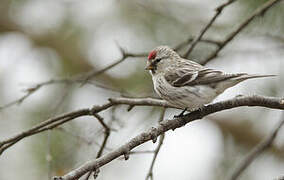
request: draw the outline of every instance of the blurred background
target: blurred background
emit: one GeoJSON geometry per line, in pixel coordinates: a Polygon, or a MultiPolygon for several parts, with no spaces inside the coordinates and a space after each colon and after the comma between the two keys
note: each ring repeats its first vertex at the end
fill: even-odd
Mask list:
{"type": "MultiPolygon", "coordinates": [[[[116,61],[122,56],[117,44],[128,52],[135,53],[147,52],[159,45],[167,45],[174,47],[185,40],[198,34],[215,13],[214,9],[226,1],[172,0],[107,0],[103,1],[89,0],[80,1],[72,0],[0,0],[0,107],[27,94],[25,90],[37,84],[51,79],[66,78],[93,70],[99,70],[116,61]]],[[[225,179],[244,156],[270,132],[281,117],[281,111],[257,107],[243,107],[217,113],[173,131],[167,133],[154,168],[154,178],[167,180],[172,178],[186,180],[190,179],[219,180],[225,179]]],[[[27,179],[32,180],[47,179],[55,175],[63,175],[88,160],[95,157],[103,138],[103,129],[95,118],[83,117],[67,123],[56,129],[26,138],[4,152],[0,158],[0,179],[27,179]]],[[[215,101],[231,98],[241,94],[247,95],[256,94],[270,96],[283,97],[284,83],[284,0],[273,7],[263,16],[256,19],[222,50],[219,56],[206,65],[209,67],[216,68],[229,72],[243,72],[265,74],[277,74],[276,78],[255,79],[244,82],[228,90],[215,101]]],[[[120,93],[104,89],[88,84],[81,86],[75,83],[69,84],[53,84],[42,87],[20,104],[0,110],[0,141],[58,114],[105,103],[109,97],[119,97],[120,93]]],[[[139,133],[157,124],[161,108],[143,107],[136,107],[128,113],[126,106],[118,106],[100,114],[109,125],[117,131],[112,132],[104,153],[116,148],[139,133]]],[[[129,58],[117,66],[94,78],[96,82],[136,97],[155,96],[150,75],[144,69],[146,57],[141,58],[129,58]]],[[[242,175],[240,179],[253,180],[276,178],[284,174],[284,128],[278,135],[271,148],[256,159],[242,175]]],[[[222,40],[258,7],[267,0],[238,0],[224,10],[222,14],[205,35],[209,39],[222,40]]],[[[98,180],[125,179],[145,179],[153,154],[133,154],[128,161],[118,159],[101,168],[98,180]]],[[[189,57],[201,63],[216,47],[211,44],[199,43],[189,57]]],[[[149,142],[134,150],[153,150],[158,145],[149,142]]],[[[167,109],[165,118],[170,118],[181,111],[173,109],[167,109]]]]}

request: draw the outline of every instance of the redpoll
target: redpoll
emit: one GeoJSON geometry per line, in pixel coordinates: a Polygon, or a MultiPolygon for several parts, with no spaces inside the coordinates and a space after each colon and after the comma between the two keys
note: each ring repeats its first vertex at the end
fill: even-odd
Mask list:
{"type": "Polygon", "coordinates": [[[149,53],[146,69],[150,71],[156,93],[162,98],[174,106],[183,109],[193,110],[201,107],[205,104],[207,104],[214,100],[218,95],[222,93],[227,89],[247,79],[273,76],[275,75],[252,75],[245,73],[230,74],[217,70],[207,68],[197,63],[180,57],[177,53],[167,46],[159,46],[149,53]]]}

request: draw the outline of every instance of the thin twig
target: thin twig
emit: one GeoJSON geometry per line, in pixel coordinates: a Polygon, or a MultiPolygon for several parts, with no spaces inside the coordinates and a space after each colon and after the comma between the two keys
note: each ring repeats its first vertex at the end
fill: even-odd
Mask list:
{"type": "Polygon", "coordinates": [[[271,146],[273,141],[276,137],[281,127],[283,126],[284,122],[284,112],[283,114],[280,121],[276,126],[274,130],[260,143],[254,148],[250,151],[248,155],[240,162],[234,170],[230,178],[227,179],[232,180],[236,180],[247,167],[251,164],[253,160],[255,160],[257,156],[258,156],[271,146]]]}
{"type": "Polygon", "coordinates": [[[122,55],[122,57],[118,60],[111,64],[105,67],[100,70],[92,71],[86,74],[81,74],[66,78],[56,79],[52,79],[37,84],[32,87],[26,89],[25,92],[26,92],[23,96],[4,105],[0,106],[0,111],[15,105],[19,105],[22,103],[29,97],[41,88],[48,85],[57,84],[63,84],[80,83],[81,85],[85,85],[86,83],[105,89],[115,92],[122,93],[122,91],[120,90],[114,89],[98,83],[99,82],[90,81],[90,79],[103,73],[118,65],[130,57],[144,57],[148,55],[145,53],[130,53],[126,52],[121,48],[119,47],[121,51],[122,55]]]}
{"type": "MultiPolygon", "coordinates": [[[[215,9],[215,14],[202,30],[200,32],[198,36],[196,36],[196,37],[191,44],[189,48],[186,52],[184,56],[186,58],[188,58],[189,55],[192,51],[196,45],[202,38],[205,33],[211,26],[222,12],[225,7],[228,6],[234,2],[236,0],[230,0],[225,3],[219,6],[215,9]]],[[[218,45],[220,46],[219,42],[218,45]]],[[[212,42],[211,40],[210,42],[212,42]]]]}
{"type": "Polygon", "coordinates": [[[284,109],[284,99],[282,98],[263,97],[254,95],[255,96],[246,96],[238,97],[228,100],[219,102],[205,106],[200,109],[187,114],[179,118],[175,118],[171,120],[165,120],[158,125],[138,135],[123,145],[116,149],[106,154],[101,157],[94,160],[89,161],[79,167],[60,177],[54,177],[54,180],[74,180],[79,178],[91,170],[99,168],[109,163],[115,159],[123,155],[127,158],[130,151],[134,148],[150,140],[155,141],[157,137],[166,132],[167,131],[182,127],[186,124],[195,120],[201,119],[205,116],[221,111],[242,106],[259,106],[278,109],[284,109]]]}
{"type": "MultiPolygon", "coordinates": [[[[39,83],[25,90],[26,94],[19,98],[13,101],[2,106],[0,106],[0,111],[4,109],[8,108],[14,105],[19,105],[22,103],[29,97],[37,91],[43,87],[48,85],[59,84],[64,84],[79,83],[83,83],[82,76],[82,75],[78,76],[75,76],[70,78],[54,79],[53,79],[39,83]]],[[[117,90],[110,87],[108,87],[105,85],[100,84],[97,82],[92,81],[88,81],[87,83],[94,86],[108,90],[113,92],[122,93],[121,90],[117,90]]]]}
{"type": "Polygon", "coordinates": [[[25,90],[26,94],[19,98],[6,104],[2,106],[0,106],[0,111],[4,109],[8,108],[14,105],[18,105],[20,104],[30,96],[44,85],[47,83],[43,83],[45,84],[39,84],[34,87],[29,88],[25,90]]]}
{"type": "Polygon", "coordinates": [[[89,115],[90,111],[89,109],[83,109],[75,111],[58,116],[54,118],[51,118],[36,125],[28,130],[22,132],[13,136],[2,141],[0,141],[0,155],[8,148],[17,142],[24,138],[47,130],[52,129],[62,124],[78,117],[89,115]]]}
{"type": "MultiPolygon", "coordinates": [[[[97,119],[104,129],[104,138],[101,146],[97,154],[96,158],[98,158],[102,155],[103,151],[104,150],[108,139],[110,135],[110,127],[108,127],[108,126],[104,121],[103,116],[102,118],[99,114],[95,113],[92,115],[97,119]]],[[[95,180],[98,175],[99,171],[99,170],[100,169],[96,168],[91,171],[89,171],[84,179],[87,180],[89,179],[90,175],[91,175],[93,171],[94,173],[94,178],[95,180]]]]}
{"type": "MultiPolygon", "coordinates": [[[[159,139],[159,141],[158,145],[154,151],[154,154],[150,167],[146,177],[146,180],[150,179],[153,180],[153,169],[155,162],[157,158],[157,156],[163,143],[165,137],[165,133],[162,133],[159,139]]],[[[165,114],[166,108],[163,108],[161,112],[160,118],[159,119],[159,123],[163,121],[165,114]]]]}
{"type": "MultiPolygon", "coordinates": [[[[97,142],[93,140],[89,140],[84,137],[81,136],[77,134],[73,134],[75,133],[69,131],[62,127],[56,127],[55,130],[57,130],[61,132],[65,133],[79,140],[80,143],[83,142],[87,145],[91,145],[93,144],[99,147],[102,147],[100,146],[102,145],[97,142]]],[[[105,150],[111,151],[112,149],[108,147],[105,147],[105,150]]]]}
{"type": "Polygon", "coordinates": [[[99,114],[95,113],[93,115],[99,122],[105,130],[106,131],[110,131],[110,129],[106,123],[104,121],[103,116],[102,118],[99,114]]]}
{"type": "MultiPolygon", "coordinates": [[[[47,164],[47,170],[48,174],[47,176],[48,180],[51,179],[52,175],[51,163],[52,159],[51,150],[51,132],[49,129],[47,133],[48,138],[47,143],[47,152],[46,156],[47,164]]],[[[64,88],[63,94],[61,95],[56,104],[51,110],[50,115],[51,113],[50,117],[52,117],[58,113],[59,113],[61,109],[60,107],[61,107],[69,92],[70,86],[69,88],[69,84],[67,84],[64,88]]]]}
{"type": "Polygon", "coordinates": [[[148,55],[146,53],[142,53],[138,54],[128,53],[117,43],[117,45],[122,55],[122,57],[117,60],[113,63],[98,71],[92,71],[89,73],[88,74],[85,78],[82,84],[83,85],[88,81],[94,77],[99,75],[103,73],[120,64],[125,61],[128,57],[144,57],[148,55]]]}
{"type": "MultiPolygon", "coordinates": [[[[182,49],[187,45],[193,41],[194,39],[191,37],[186,40],[180,43],[173,48],[175,51],[178,51],[182,49]]],[[[202,42],[215,45],[218,46],[220,46],[221,42],[211,39],[203,39],[205,38],[201,39],[200,38],[199,42],[202,42]]]]}
{"type": "Polygon", "coordinates": [[[260,7],[257,9],[247,18],[229,35],[228,36],[217,48],[210,56],[208,56],[202,64],[207,64],[210,60],[214,59],[223,48],[238,34],[254,19],[258,16],[261,16],[265,14],[265,12],[275,4],[278,2],[282,1],[280,0],[270,0],[265,3],[260,7]]]}

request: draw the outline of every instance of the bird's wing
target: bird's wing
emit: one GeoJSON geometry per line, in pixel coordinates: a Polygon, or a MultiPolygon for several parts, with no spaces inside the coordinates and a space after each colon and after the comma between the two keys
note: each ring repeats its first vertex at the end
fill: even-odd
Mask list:
{"type": "Polygon", "coordinates": [[[235,78],[245,75],[247,75],[245,73],[233,74],[226,74],[221,71],[210,69],[204,67],[204,68],[192,70],[189,67],[188,69],[184,68],[174,69],[167,71],[164,75],[165,79],[173,86],[178,87],[186,86],[203,85],[214,85],[217,83],[228,79],[235,78]]]}

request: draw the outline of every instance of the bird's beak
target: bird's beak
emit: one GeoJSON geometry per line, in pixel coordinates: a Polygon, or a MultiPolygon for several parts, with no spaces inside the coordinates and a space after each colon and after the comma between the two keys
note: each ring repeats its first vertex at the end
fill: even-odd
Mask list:
{"type": "Polygon", "coordinates": [[[152,63],[148,61],[147,62],[147,66],[146,64],[145,70],[154,70],[155,68],[153,64],[154,63],[152,63]]]}
{"type": "Polygon", "coordinates": [[[148,64],[145,68],[145,70],[154,70],[154,66],[152,64],[148,64]]]}

